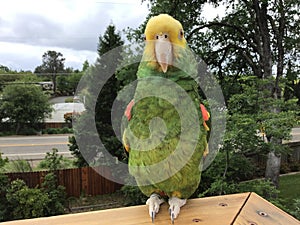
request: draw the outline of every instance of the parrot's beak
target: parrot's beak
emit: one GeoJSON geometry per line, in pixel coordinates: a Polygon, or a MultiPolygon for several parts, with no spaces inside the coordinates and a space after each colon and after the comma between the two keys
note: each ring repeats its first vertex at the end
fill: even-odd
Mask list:
{"type": "Polygon", "coordinates": [[[166,73],[168,68],[168,66],[172,64],[173,57],[172,56],[172,45],[169,39],[167,34],[162,34],[160,35],[156,35],[155,47],[155,51],[156,59],[159,64],[160,65],[163,72],[166,73]]]}

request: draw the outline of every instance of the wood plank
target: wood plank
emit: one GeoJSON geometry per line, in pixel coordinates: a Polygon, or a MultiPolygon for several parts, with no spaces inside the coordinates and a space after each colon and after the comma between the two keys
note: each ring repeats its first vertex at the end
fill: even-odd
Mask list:
{"type": "Polygon", "coordinates": [[[252,192],[248,200],[235,221],[232,225],[300,225],[300,221],[299,221],[290,215],[275,206],[261,197],[252,192]]]}
{"type": "MultiPolygon", "coordinates": [[[[231,225],[250,195],[250,193],[244,193],[240,194],[194,199],[188,200],[188,204],[183,207],[179,216],[175,221],[175,225],[221,225],[231,225]]],[[[118,224],[127,225],[153,225],[148,214],[148,207],[144,205],[142,206],[137,206],[122,208],[74,214],[65,215],[45,218],[41,218],[19,221],[15,221],[3,223],[0,225],[7,225],[11,224],[18,225],[83,225],[109,225],[113,224],[120,225],[118,224]]],[[[164,203],[161,208],[159,214],[157,214],[154,225],[171,224],[170,217],[168,213],[168,204],[164,203]]]]}

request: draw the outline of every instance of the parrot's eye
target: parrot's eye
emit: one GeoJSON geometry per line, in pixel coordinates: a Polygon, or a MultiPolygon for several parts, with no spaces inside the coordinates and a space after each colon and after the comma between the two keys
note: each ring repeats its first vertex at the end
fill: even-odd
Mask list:
{"type": "Polygon", "coordinates": [[[178,35],[178,38],[181,40],[183,38],[184,34],[183,30],[181,28],[178,35]]]}
{"type": "Polygon", "coordinates": [[[157,35],[154,37],[157,39],[159,39],[159,36],[157,35]]]}
{"type": "Polygon", "coordinates": [[[166,38],[168,38],[168,35],[166,34],[163,36],[166,38]]]}

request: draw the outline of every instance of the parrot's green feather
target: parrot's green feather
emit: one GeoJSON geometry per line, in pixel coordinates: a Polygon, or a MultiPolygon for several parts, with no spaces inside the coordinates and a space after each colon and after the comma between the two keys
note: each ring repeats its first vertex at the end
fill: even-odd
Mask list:
{"type": "Polygon", "coordinates": [[[201,173],[200,164],[203,153],[207,147],[207,142],[206,138],[207,132],[202,124],[203,120],[199,105],[200,105],[200,99],[197,89],[198,86],[195,80],[197,76],[197,70],[196,63],[189,54],[187,49],[182,49],[175,63],[179,67],[171,66],[166,73],[160,72],[146,61],[141,62],[137,75],[139,79],[147,78],[151,78],[151,82],[138,82],[134,99],[138,100],[132,108],[132,117],[128,123],[128,127],[125,134],[130,146],[129,159],[129,171],[135,178],[140,188],[144,194],[148,196],[155,192],[165,192],[169,197],[179,193],[181,198],[187,198],[191,196],[199,185],[201,173]],[[171,163],[163,163],[155,177],[149,175],[147,169],[140,171],[139,167],[147,167],[160,162],[172,155],[178,146],[180,141],[181,145],[179,156],[173,158],[171,163]],[[195,119],[199,122],[199,136],[193,139],[180,139],[181,132],[185,132],[182,123],[186,124],[190,127],[194,126],[195,119]],[[168,89],[160,88],[161,83],[160,79],[155,80],[155,77],[165,78],[174,82],[182,88],[187,94],[182,96],[175,91],[173,92],[168,89]],[[184,166],[177,172],[172,175],[171,168],[178,164],[186,154],[185,150],[193,147],[194,144],[196,147],[192,155],[184,166]],[[157,90],[161,95],[166,94],[173,99],[171,104],[165,99],[157,97],[148,97],[147,91],[157,81],[157,90]],[[181,118],[175,107],[178,106],[185,109],[187,115],[194,115],[195,118],[181,118]],[[147,151],[147,140],[157,138],[159,144],[152,149],[147,151]],[[156,127],[162,126],[162,120],[166,129],[151,131],[151,126],[156,127]],[[194,109],[188,106],[189,99],[186,97],[189,96],[195,106],[194,109]],[[163,177],[167,174],[168,179],[158,182],[156,178],[163,177]],[[133,136],[141,140],[146,140],[141,145],[133,136]],[[192,113],[195,108],[198,110],[196,116],[192,113]],[[150,184],[144,186],[140,185],[146,183],[150,184]],[[161,120],[154,120],[154,118],[160,118],[161,120]],[[127,132],[129,128],[131,132],[127,132]],[[179,68],[184,68],[184,71],[179,68]]]}

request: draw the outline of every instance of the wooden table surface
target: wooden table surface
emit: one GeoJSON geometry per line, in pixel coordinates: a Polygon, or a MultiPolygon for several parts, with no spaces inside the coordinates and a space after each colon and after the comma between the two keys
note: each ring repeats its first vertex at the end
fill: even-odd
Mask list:
{"type": "MultiPolygon", "coordinates": [[[[240,194],[228,195],[195,199],[188,200],[187,204],[182,208],[179,216],[175,221],[174,225],[300,225],[299,221],[262,198],[254,193],[242,193],[240,194]]],[[[113,209],[57,216],[25,220],[13,221],[1,223],[1,225],[7,225],[11,224],[20,225],[103,225],[153,225],[148,214],[148,207],[144,205],[142,206],[137,206],[113,209]]],[[[167,225],[172,224],[168,212],[168,204],[164,203],[161,208],[155,219],[154,225],[167,225]]]]}

